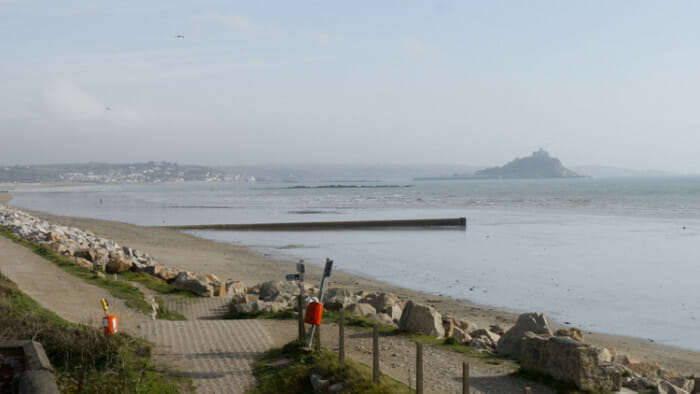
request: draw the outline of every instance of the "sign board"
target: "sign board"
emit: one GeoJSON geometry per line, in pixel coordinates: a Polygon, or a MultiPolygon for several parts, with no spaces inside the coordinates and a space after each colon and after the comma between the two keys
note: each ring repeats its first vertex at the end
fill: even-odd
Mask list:
{"type": "Polygon", "coordinates": [[[288,281],[296,281],[301,280],[301,274],[287,274],[285,278],[288,281]]]}
{"type": "Polygon", "coordinates": [[[303,262],[299,262],[296,264],[297,272],[302,274],[305,273],[305,266],[303,262]]]}
{"type": "Polygon", "coordinates": [[[330,277],[333,263],[333,260],[327,259],[326,258],[326,262],[323,274],[323,277],[330,277]]]}

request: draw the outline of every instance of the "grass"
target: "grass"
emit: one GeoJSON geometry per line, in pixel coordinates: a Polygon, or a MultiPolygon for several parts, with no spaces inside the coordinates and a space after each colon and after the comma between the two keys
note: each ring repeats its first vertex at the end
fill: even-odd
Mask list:
{"type": "Polygon", "coordinates": [[[60,393],[72,393],[93,392],[116,393],[128,392],[135,393],[165,393],[194,392],[191,381],[168,375],[156,369],[151,362],[151,346],[145,341],[121,333],[106,339],[100,330],[68,322],[40,306],[33,300],[19,291],[16,285],[0,273],[0,339],[35,340],[41,342],[49,359],[56,371],[56,380],[60,393]]]}
{"type": "MultiPolygon", "coordinates": [[[[11,240],[15,243],[26,247],[36,254],[53,263],[66,272],[83,280],[88,283],[102,288],[110,292],[112,296],[123,300],[128,307],[147,314],[152,313],[152,306],[145,300],[144,295],[140,290],[125,281],[117,281],[101,277],[97,272],[77,265],[73,261],[41,244],[37,244],[23,239],[6,228],[0,227],[0,234],[11,240]]],[[[182,295],[190,293],[175,290],[173,286],[158,278],[146,274],[127,271],[118,275],[124,278],[142,283],[147,287],[165,294],[173,294],[182,295]]],[[[172,311],[166,311],[164,308],[162,313],[159,309],[157,317],[162,319],[177,320],[184,320],[184,316],[172,311]]]]}
{"type": "Polygon", "coordinates": [[[372,379],[372,371],[369,367],[346,358],[345,362],[339,364],[337,353],[324,349],[312,353],[304,351],[304,344],[294,341],[279,349],[274,349],[265,353],[261,360],[254,365],[254,373],[257,379],[257,386],[249,392],[255,394],[280,393],[305,393],[314,392],[309,379],[312,374],[319,374],[331,384],[343,382],[343,393],[408,393],[415,392],[407,386],[385,375],[380,375],[379,384],[373,384],[372,379]]]}

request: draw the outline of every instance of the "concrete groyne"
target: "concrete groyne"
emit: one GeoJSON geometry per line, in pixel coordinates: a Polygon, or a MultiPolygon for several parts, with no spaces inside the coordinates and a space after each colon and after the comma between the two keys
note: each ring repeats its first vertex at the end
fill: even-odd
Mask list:
{"type": "Polygon", "coordinates": [[[194,225],[164,226],[167,228],[182,230],[211,230],[230,231],[234,230],[265,231],[307,231],[330,230],[357,230],[391,228],[417,228],[440,229],[454,229],[465,230],[467,221],[465,217],[459,218],[427,219],[391,220],[347,221],[312,222],[268,223],[240,224],[214,224],[194,225]]]}

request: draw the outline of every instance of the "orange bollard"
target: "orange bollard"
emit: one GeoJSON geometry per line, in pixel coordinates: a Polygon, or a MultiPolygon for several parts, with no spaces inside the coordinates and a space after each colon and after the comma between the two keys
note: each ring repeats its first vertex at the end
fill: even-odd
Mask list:
{"type": "Polygon", "coordinates": [[[117,333],[118,331],[118,320],[117,315],[106,315],[103,319],[103,323],[104,337],[108,337],[117,333]]]}
{"type": "Polygon", "coordinates": [[[322,317],[323,309],[323,304],[318,302],[314,301],[307,306],[305,318],[305,323],[313,325],[320,325],[322,317]]]}

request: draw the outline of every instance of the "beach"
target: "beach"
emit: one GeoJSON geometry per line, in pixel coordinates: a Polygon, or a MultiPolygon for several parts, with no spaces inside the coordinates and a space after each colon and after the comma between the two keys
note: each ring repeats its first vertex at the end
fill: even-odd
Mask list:
{"type": "MultiPolygon", "coordinates": [[[[90,231],[98,235],[115,241],[123,245],[146,252],[165,265],[199,273],[212,273],[224,280],[240,280],[249,285],[270,280],[282,280],[286,274],[295,272],[295,262],[275,259],[243,246],[203,239],[171,229],[141,226],[115,221],[59,216],[33,211],[29,213],[53,222],[90,231]]],[[[466,319],[483,328],[496,323],[506,329],[515,322],[518,315],[496,307],[474,304],[467,301],[433,295],[394,286],[378,281],[334,269],[329,286],[345,287],[355,291],[365,290],[391,292],[404,298],[433,305],[442,313],[466,319]]],[[[666,369],[688,375],[700,372],[700,353],[693,351],[658,344],[643,338],[634,338],[634,331],[625,336],[585,331],[585,342],[614,349],[617,354],[625,354],[639,361],[656,362],[666,369]]],[[[306,280],[316,284],[320,278],[321,268],[307,264],[306,280]]],[[[10,203],[12,196],[8,193],[0,193],[0,203],[10,203]]],[[[561,323],[550,319],[553,328],[564,327],[561,323]]]]}

